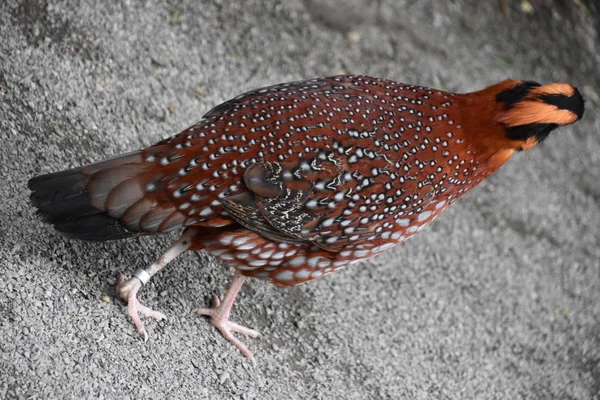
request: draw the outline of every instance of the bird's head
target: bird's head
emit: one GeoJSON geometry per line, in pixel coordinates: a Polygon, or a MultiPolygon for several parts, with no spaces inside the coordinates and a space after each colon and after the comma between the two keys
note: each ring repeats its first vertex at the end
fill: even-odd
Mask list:
{"type": "Polygon", "coordinates": [[[501,150],[507,150],[511,152],[530,149],[546,138],[551,131],[562,125],[571,124],[582,118],[584,111],[584,101],[579,91],[568,83],[554,83],[542,85],[536,82],[515,80],[506,80],[480,91],[463,95],[461,107],[465,131],[483,148],[501,150]]]}
{"type": "Polygon", "coordinates": [[[566,83],[553,83],[541,86],[538,82],[509,80],[499,84],[501,90],[495,95],[496,107],[496,122],[502,125],[504,129],[504,134],[510,146],[516,150],[528,150],[546,138],[550,132],[559,126],[572,124],[582,118],[584,111],[584,101],[578,89],[566,83]]]}

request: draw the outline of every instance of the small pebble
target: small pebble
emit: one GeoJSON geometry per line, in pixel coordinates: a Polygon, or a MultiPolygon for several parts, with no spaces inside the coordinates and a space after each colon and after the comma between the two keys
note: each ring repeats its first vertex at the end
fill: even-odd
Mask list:
{"type": "Polygon", "coordinates": [[[523,13],[529,14],[533,14],[535,11],[535,10],[532,4],[528,1],[524,0],[525,1],[522,1],[520,6],[523,13]]]}
{"type": "Polygon", "coordinates": [[[346,38],[349,44],[354,44],[360,41],[361,39],[361,34],[355,31],[351,31],[346,34],[346,38]]]}
{"type": "Polygon", "coordinates": [[[221,373],[218,378],[220,384],[226,383],[224,382],[230,378],[229,373],[225,371],[226,372],[221,373]]]}

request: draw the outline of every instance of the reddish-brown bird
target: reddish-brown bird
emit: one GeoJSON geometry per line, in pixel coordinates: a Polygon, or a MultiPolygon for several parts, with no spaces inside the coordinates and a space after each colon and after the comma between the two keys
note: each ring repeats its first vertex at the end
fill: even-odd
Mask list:
{"type": "Polygon", "coordinates": [[[159,319],[165,316],[139,303],[136,293],[149,279],[183,251],[203,249],[235,269],[234,278],[222,301],[215,297],[212,308],[195,310],[211,317],[212,324],[250,359],[253,355],[231,332],[254,337],[259,333],[229,321],[230,308],[246,277],[265,278],[281,288],[315,279],[386,251],[423,229],[452,203],[495,171],[516,152],[531,149],[558,126],[574,123],[583,116],[584,102],[578,90],[565,82],[542,85],[535,82],[508,80],[475,93],[457,94],[364,76],[340,76],[278,85],[249,92],[213,108],[195,125],[148,148],[83,167],[36,177],[29,181],[33,202],[43,219],[66,237],[87,240],[112,240],[138,235],[183,231],[182,235],[157,261],[128,280],[119,279],[117,293],[128,302],[128,312],[140,332],[147,336],[139,314],[159,319]]]}

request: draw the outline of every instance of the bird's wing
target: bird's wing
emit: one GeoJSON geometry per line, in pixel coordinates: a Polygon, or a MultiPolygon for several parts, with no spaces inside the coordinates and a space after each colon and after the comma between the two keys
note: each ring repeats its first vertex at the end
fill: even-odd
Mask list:
{"type": "MultiPolygon", "coordinates": [[[[395,90],[389,82],[356,76],[345,76],[284,84],[252,91],[214,108],[197,124],[138,153],[135,160],[127,160],[127,165],[114,165],[92,173],[87,186],[93,206],[122,221],[128,229],[144,232],[164,232],[187,226],[218,227],[238,223],[274,240],[311,242],[325,249],[336,251],[348,244],[363,243],[392,228],[398,218],[401,225],[421,211],[433,194],[432,161],[436,156],[430,151],[417,150],[420,117],[430,101],[434,105],[447,100],[425,99],[426,95],[421,89],[410,87],[395,90]]],[[[435,122],[426,122],[435,129],[435,122]]],[[[444,110],[451,116],[451,108],[444,110]]]]}
{"type": "MultiPolygon", "coordinates": [[[[291,162],[262,162],[252,165],[244,175],[245,184],[250,192],[223,200],[223,205],[240,224],[265,236],[279,240],[295,242],[310,242],[326,250],[337,252],[350,243],[355,245],[367,242],[375,235],[380,233],[390,224],[389,217],[382,213],[386,201],[376,195],[385,191],[383,185],[374,176],[366,182],[357,182],[356,177],[366,175],[365,169],[371,171],[377,166],[382,167],[386,160],[378,159],[365,161],[362,165],[357,165],[351,174],[343,158],[334,152],[321,151],[291,162]],[[371,208],[358,201],[357,191],[371,189],[375,195],[371,208]]],[[[423,198],[427,200],[433,196],[433,187],[414,185],[412,180],[406,180],[402,189],[408,204],[412,199],[423,198]]],[[[406,206],[408,214],[416,205],[406,206]]],[[[417,207],[426,205],[422,201],[417,207]]]]}
{"type": "MultiPolygon", "coordinates": [[[[108,165],[102,162],[81,168],[87,177],[86,187],[94,207],[121,221],[129,230],[146,233],[167,232],[189,226],[201,226],[218,227],[235,223],[236,219],[225,214],[221,202],[224,198],[245,194],[246,189],[241,181],[244,170],[262,158],[271,159],[277,154],[262,154],[259,144],[264,140],[265,134],[260,130],[261,118],[253,116],[264,108],[261,104],[269,102],[280,102],[283,108],[278,113],[278,118],[291,120],[300,110],[292,103],[296,93],[310,93],[331,90],[336,82],[325,79],[318,79],[270,86],[245,93],[214,108],[206,114],[200,122],[172,137],[163,140],[148,148],[135,153],[135,159],[119,159],[108,165]],[[254,123],[240,124],[244,118],[256,118],[254,123]]],[[[255,211],[242,207],[246,203],[239,197],[238,213],[243,211],[250,214],[236,220],[252,221],[255,211]]],[[[266,225],[256,222],[251,226],[268,236],[266,225]]],[[[280,233],[273,231],[269,237],[283,241],[280,233]]]]}
{"type": "Polygon", "coordinates": [[[336,159],[306,157],[288,163],[274,162],[260,162],[249,167],[244,174],[244,181],[249,192],[224,199],[222,203],[224,207],[238,223],[267,237],[282,241],[295,242],[309,242],[318,235],[309,233],[310,227],[320,219],[321,214],[312,212],[306,208],[305,204],[312,195],[315,189],[315,183],[319,180],[325,180],[334,179],[340,175],[340,166],[336,159]]]}

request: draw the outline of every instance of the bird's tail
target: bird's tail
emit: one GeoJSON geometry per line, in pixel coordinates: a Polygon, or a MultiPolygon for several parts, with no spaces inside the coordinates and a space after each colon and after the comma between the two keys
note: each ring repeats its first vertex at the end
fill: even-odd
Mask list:
{"type": "Polygon", "coordinates": [[[127,163],[133,157],[138,157],[139,152],[124,155],[108,160],[86,166],[35,177],[29,180],[28,187],[32,191],[31,198],[32,205],[37,208],[37,214],[46,222],[52,224],[57,231],[66,237],[83,240],[94,241],[100,241],[121,239],[139,234],[139,232],[128,230],[116,219],[111,217],[103,211],[92,206],[89,193],[86,188],[90,175],[105,168],[127,163]]]}

